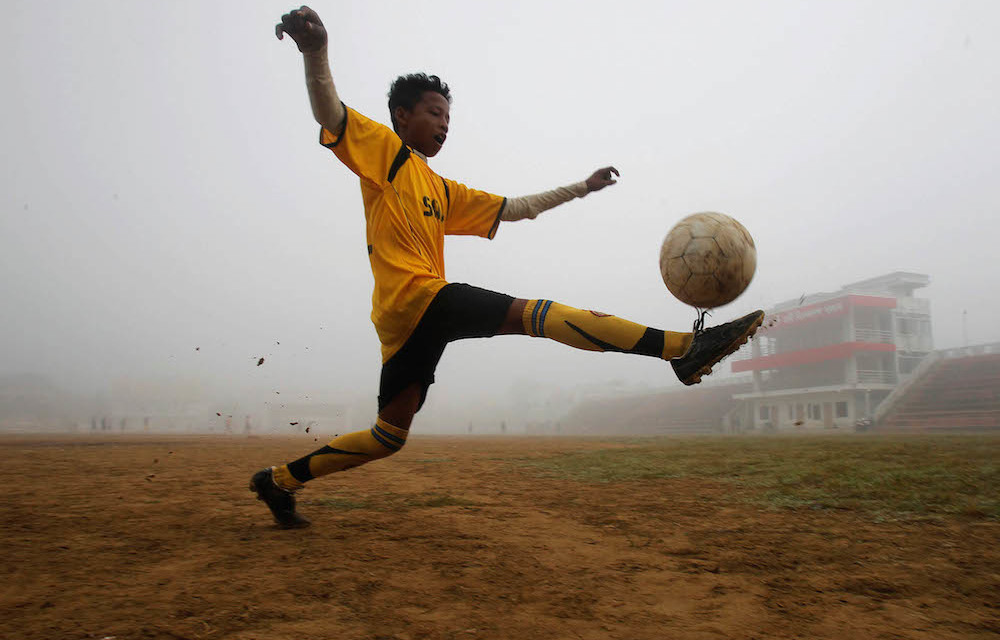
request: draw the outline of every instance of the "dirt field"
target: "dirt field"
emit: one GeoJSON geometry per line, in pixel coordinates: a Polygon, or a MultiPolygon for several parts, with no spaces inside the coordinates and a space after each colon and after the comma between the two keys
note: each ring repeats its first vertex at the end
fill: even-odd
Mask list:
{"type": "Polygon", "coordinates": [[[301,511],[315,522],[310,530],[276,530],[265,507],[246,489],[249,476],[261,466],[290,459],[320,446],[313,438],[121,437],[0,437],[2,493],[0,636],[5,639],[419,639],[851,639],[986,639],[1000,636],[1000,521],[975,509],[918,518],[896,518],[859,509],[801,505],[774,507],[756,500],[752,485],[681,475],[596,482],[545,464],[561,456],[629,450],[635,442],[581,439],[422,437],[418,434],[395,457],[312,483],[300,497],[301,511]]]}

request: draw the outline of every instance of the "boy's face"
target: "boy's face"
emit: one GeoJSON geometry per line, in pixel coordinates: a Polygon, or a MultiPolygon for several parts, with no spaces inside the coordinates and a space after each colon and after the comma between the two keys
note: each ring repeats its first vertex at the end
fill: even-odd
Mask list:
{"type": "Polygon", "coordinates": [[[400,136],[404,143],[429,157],[435,156],[441,149],[447,136],[450,117],[450,105],[445,97],[434,91],[425,91],[421,99],[411,112],[402,107],[397,107],[396,118],[400,136]]]}

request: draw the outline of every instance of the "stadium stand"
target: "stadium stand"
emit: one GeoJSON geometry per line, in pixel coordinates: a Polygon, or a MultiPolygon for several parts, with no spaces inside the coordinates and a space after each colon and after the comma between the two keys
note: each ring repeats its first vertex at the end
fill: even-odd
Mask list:
{"type": "Polygon", "coordinates": [[[573,409],[563,421],[565,433],[603,435],[645,435],[691,433],[720,433],[727,418],[739,413],[742,406],[740,401],[732,399],[734,394],[747,393],[753,388],[751,383],[724,384],[619,398],[595,400],[582,403],[573,409]]]}
{"type": "Polygon", "coordinates": [[[967,430],[982,430],[1000,428],[1000,343],[969,348],[937,352],[938,357],[918,378],[913,380],[897,398],[890,398],[892,407],[885,407],[883,416],[877,419],[876,429],[967,430]]]}

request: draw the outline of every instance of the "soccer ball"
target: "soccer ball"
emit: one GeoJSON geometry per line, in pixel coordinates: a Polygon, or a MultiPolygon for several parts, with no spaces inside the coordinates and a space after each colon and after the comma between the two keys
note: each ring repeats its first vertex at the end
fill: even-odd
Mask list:
{"type": "Polygon", "coordinates": [[[732,302],[746,289],[753,277],[756,267],[756,248],[748,231],[732,217],[719,213],[707,212],[694,214],[684,218],[673,227],[664,239],[660,254],[660,269],[663,280],[669,291],[682,302],[700,309],[715,308],[732,302]]]}

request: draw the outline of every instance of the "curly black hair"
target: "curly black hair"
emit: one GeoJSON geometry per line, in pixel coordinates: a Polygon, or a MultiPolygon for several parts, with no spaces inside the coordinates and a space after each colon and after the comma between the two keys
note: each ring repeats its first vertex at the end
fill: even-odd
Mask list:
{"type": "Polygon", "coordinates": [[[394,112],[396,107],[401,106],[409,111],[413,110],[426,91],[434,91],[445,97],[450,105],[451,99],[449,87],[437,76],[420,72],[397,77],[391,86],[388,95],[388,105],[394,130],[398,129],[394,112]]]}

